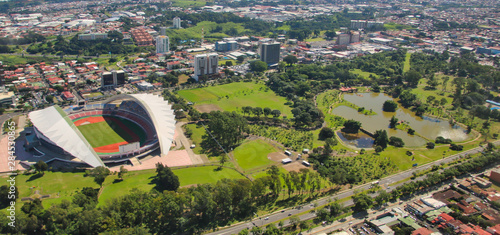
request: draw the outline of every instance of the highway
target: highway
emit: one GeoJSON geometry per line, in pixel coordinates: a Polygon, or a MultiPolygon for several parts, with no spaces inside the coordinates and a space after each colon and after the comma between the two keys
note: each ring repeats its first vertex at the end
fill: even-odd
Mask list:
{"type": "MultiPolygon", "coordinates": [[[[270,223],[276,223],[276,222],[307,210],[313,209],[312,205],[315,203],[319,206],[325,205],[330,201],[337,199],[342,199],[353,195],[355,190],[360,191],[368,190],[372,184],[367,183],[339,193],[318,199],[312,202],[298,206],[294,208],[290,208],[255,218],[253,218],[252,222],[247,221],[238,223],[231,226],[221,228],[217,231],[207,234],[224,234],[222,235],[236,234],[240,231],[246,228],[250,229],[254,226],[264,226],[270,223]]],[[[413,176],[413,172],[423,171],[428,169],[435,165],[439,165],[443,163],[449,163],[463,156],[474,154],[484,151],[482,147],[478,147],[458,153],[442,159],[417,167],[389,176],[379,180],[379,185],[391,192],[392,189],[388,188],[390,184],[413,176]]],[[[315,213],[308,213],[298,216],[302,220],[307,220],[315,217],[315,213]]],[[[353,205],[353,201],[349,200],[344,203],[344,206],[348,206],[353,205]]],[[[401,185],[405,183],[405,182],[390,186],[394,188],[401,185]]],[[[493,142],[496,145],[500,144],[500,140],[493,142]]],[[[289,220],[284,221],[285,226],[289,224],[289,220]]]]}

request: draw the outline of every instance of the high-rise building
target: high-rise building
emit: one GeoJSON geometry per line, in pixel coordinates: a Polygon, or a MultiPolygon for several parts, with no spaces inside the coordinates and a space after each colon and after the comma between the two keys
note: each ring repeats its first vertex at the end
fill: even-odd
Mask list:
{"type": "Polygon", "coordinates": [[[160,35],[165,35],[166,37],[166,27],[160,27],[160,35]]]}
{"type": "Polygon", "coordinates": [[[371,28],[378,29],[383,28],[383,22],[372,21],[362,20],[351,20],[351,29],[373,29],[371,28]]]}
{"type": "Polygon", "coordinates": [[[280,56],[280,43],[278,42],[274,42],[272,43],[263,43],[260,45],[259,52],[261,58],[260,59],[270,65],[272,64],[276,64],[279,62],[280,56]]]}
{"type": "Polygon", "coordinates": [[[111,72],[103,72],[101,76],[101,88],[105,89],[108,88],[114,88],[114,87],[123,85],[126,83],[126,79],[125,72],[122,70],[114,70],[111,72]]]}
{"type": "Polygon", "coordinates": [[[337,45],[348,45],[350,42],[350,34],[346,34],[342,33],[344,34],[339,34],[337,38],[337,45]]]}
{"type": "Polygon", "coordinates": [[[156,38],[156,53],[158,54],[165,53],[169,52],[169,37],[167,36],[162,35],[157,37],[156,38]]]}
{"type": "Polygon", "coordinates": [[[216,53],[210,53],[208,54],[203,54],[197,55],[195,56],[194,67],[195,69],[194,74],[194,78],[198,81],[199,77],[205,75],[209,75],[216,74],[219,72],[218,67],[218,54],[216,53]]]}
{"type": "Polygon", "coordinates": [[[4,70],[3,63],[4,62],[0,61],[0,85],[4,85],[4,78],[5,74],[4,76],[4,70]]]}
{"type": "Polygon", "coordinates": [[[179,17],[175,17],[173,20],[173,28],[178,29],[182,28],[181,27],[181,19],[179,17]]]}

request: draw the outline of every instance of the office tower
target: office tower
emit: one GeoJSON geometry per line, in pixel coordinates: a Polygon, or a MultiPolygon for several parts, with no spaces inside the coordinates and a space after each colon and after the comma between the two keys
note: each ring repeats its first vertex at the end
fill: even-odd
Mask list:
{"type": "Polygon", "coordinates": [[[261,58],[260,59],[268,64],[276,64],[279,62],[280,54],[280,44],[279,42],[276,42],[272,43],[263,43],[260,45],[259,52],[261,58]]]}
{"type": "Polygon", "coordinates": [[[166,36],[166,27],[160,27],[160,35],[166,36]]]}
{"type": "Polygon", "coordinates": [[[208,54],[204,54],[196,55],[195,57],[195,61],[194,68],[195,66],[194,78],[198,81],[199,77],[205,75],[210,75],[219,73],[218,68],[218,54],[216,53],[210,53],[208,54]]]}
{"type": "Polygon", "coordinates": [[[173,20],[173,28],[178,29],[182,28],[181,27],[181,19],[179,17],[175,17],[173,20]]]}
{"type": "Polygon", "coordinates": [[[126,83],[126,79],[125,72],[122,70],[114,70],[111,72],[103,72],[101,76],[101,88],[113,88],[117,86],[123,85],[126,83]]]}
{"type": "Polygon", "coordinates": [[[165,53],[169,52],[169,38],[170,37],[161,35],[156,38],[156,53],[158,54],[165,53]]]}

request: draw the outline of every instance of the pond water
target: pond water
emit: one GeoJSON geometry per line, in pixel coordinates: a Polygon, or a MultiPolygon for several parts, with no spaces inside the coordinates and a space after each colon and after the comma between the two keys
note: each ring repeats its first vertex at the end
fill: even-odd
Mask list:
{"type": "MultiPolygon", "coordinates": [[[[387,100],[394,100],[391,96],[381,93],[354,93],[344,95],[345,100],[358,106],[363,107],[368,110],[372,109],[377,115],[364,115],[359,113],[353,108],[345,106],[340,106],[332,110],[333,114],[349,119],[353,119],[362,123],[362,128],[372,133],[382,129],[387,131],[389,137],[394,136],[402,138],[406,146],[423,146],[427,141],[423,138],[416,135],[410,135],[401,130],[389,128],[389,121],[393,115],[401,121],[407,122],[411,128],[424,137],[433,140],[440,135],[445,138],[449,138],[455,142],[467,140],[470,137],[466,134],[466,130],[457,125],[451,126],[448,121],[427,117],[422,117],[416,116],[414,112],[399,106],[396,112],[386,112],[382,111],[383,103],[387,100]]],[[[346,137],[345,132],[338,136],[343,140],[346,139],[347,143],[361,148],[371,147],[373,141],[369,144],[366,136],[360,135],[357,139],[353,136],[346,137]]]]}

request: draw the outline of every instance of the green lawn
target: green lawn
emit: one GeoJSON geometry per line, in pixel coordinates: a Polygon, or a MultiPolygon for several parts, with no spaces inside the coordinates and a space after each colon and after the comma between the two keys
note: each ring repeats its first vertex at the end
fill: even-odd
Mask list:
{"type": "Polygon", "coordinates": [[[12,65],[25,64],[27,63],[27,59],[20,56],[14,55],[6,55],[2,54],[1,56],[0,54],[0,61],[2,61],[4,65],[12,65]]]}
{"type": "MultiPolygon", "coordinates": [[[[77,127],[87,140],[93,148],[122,142],[126,141],[129,142],[133,140],[133,137],[128,134],[127,132],[114,122],[103,121],[105,122],[101,122],[83,125],[77,127]]],[[[137,134],[140,138],[142,143],[145,138],[145,134],[143,130],[134,123],[124,119],[119,119],[123,124],[130,128],[131,131],[137,134]]]]}
{"type": "Polygon", "coordinates": [[[172,2],[172,6],[174,7],[189,8],[200,7],[205,6],[206,2],[207,1],[199,1],[181,0],[173,0],[172,2]]]}
{"type": "Polygon", "coordinates": [[[202,136],[206,134],[206,131],[203,126],[194,124],[188,124],[183,127],[186,127],[192,130],[192,134],[190,138],[193,141],[191,142],[197,146],[192,151],[196,154],[203,154],[201,153],[202,147],[201,149],[202,136]]]}
{"type": "Polygon", "coordinates": [[[226,111],[236,111],[242,114],[241,108],[245,106],[260,107],[264,108],[267,107],[274,109],[280,110],[283,116],[292,117],[291,109],[289,106],[285,105],[286,99],[277,95],[263,84],[259,84],[246,82],[239,82],[237,83],[233,83],[216,86],[211,86],[209,87],[178,91],[178,94],[189,101],[195,103],[195,107],[206,104],[213,104],[226,111]]]}
{"type": "Polygon", "coordinates": [[[20,175],[16,177],[16,180],[19,192],[19,198],[32,196],[35,191],[39,190],[41,195],[51,194],[51,198],[43,199],[43,206],[46,208],[55,203],[59,203],[64,199],[71,200],[74,193],[81,190],[84,187],[88,187],[99,188],[98,184],[95,183],[91,177],[84,177],[82,173],[78,173],[46,172],[43,176],[38,178],[31,175],[20,175]]]}
{"type": "Polygon", "coordinates": [[[224,168],[221,170],[217,170],[218,166],[208,166],[204,167],[195,167],[185,168],[174,170],[174,173],[179,177],[181,186],[184,186],[196,184],[215,183],[220,180],[225,178],[232,179],[245,179],[245,177],[240,174],[236,171],[232,169],[224,168]]]}
{"type": "Polygon", "coordinates": [[[307,42],[316,42],[321,41],[325,41],[327,40],[321,37],[316,37],[314,38],[309,38],[304,40],[307,42]]]}
{"type": "Polygon", "coordinates": [[[371,75],[376,78],[380,77],[377,74],[369,72],[363,71],[359,69],[354,69],[349,71],[355,74],[357,74],[365,78],[366,79],[370,79],[370,75],[371,75]]]}
{"type": "Polygon", "coordinates": [[[99,205],[103,205],[111,199],[128,194],[133,188],[136,188],[143,191],[150,191],[155,185],[150,182],[156,174],[155,169],[150,170],[136,171],[129,172],[124,176],[124,180],[117,183],[112,183],[119,177],[116,175],[112,175],[107,177],[103,186],[104,188],[99,198],[99,205]]]}
{"type": "Polygon", "coordinates": [[[264,141],[265,140],[258,139],[254,140],[245,142],[239,146],[234,150],[234,156],[238,164],[243,170],[247,171],[255,168],[262,167],[272,164],[274,162],[267,158],[268,154],[274,152],[278,152],[274,147],[264,141]]]}
{"type": "Polygon", "coordinates": [[[404,65],[403,72],[406,72],[410,70],[410,65],[411,53],[406,53],[406,55],[404,65]]]}

